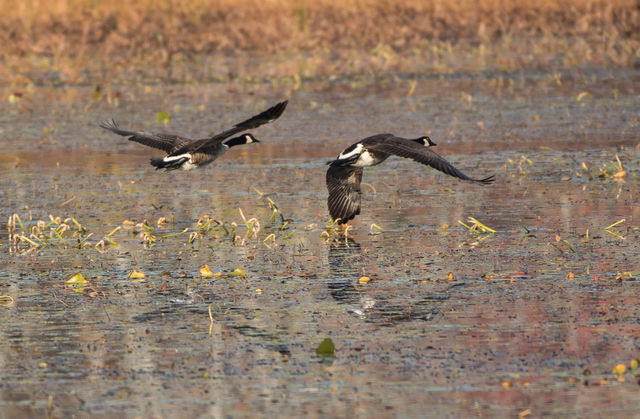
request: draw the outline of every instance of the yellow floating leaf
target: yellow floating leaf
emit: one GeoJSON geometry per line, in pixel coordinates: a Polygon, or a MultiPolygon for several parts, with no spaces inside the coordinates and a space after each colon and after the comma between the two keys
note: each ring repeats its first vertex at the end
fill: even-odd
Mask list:
{"type": "Polygon", "coordinates": [[[146,277],[145,273],[141,271],[137,271],[136,269],[133,269],[130,273],[128,277],[130,279],[143,279],[146,277]]]}
{"type": "Polygon", "coordinates": [[[231,276],[246,277],[247,275],[246,270],[240,267],[239,267],[230,273],[231,276]]]}
{"type": "Polygon", "coordinates": [[[166,125],[169,123],[171,118],[169,114],[163,111],[157,112],[156,119],[157,121],[166,125]]]}
{"type": "Polygon", "coordinates": [[[14,304],[14,299],[12,296],[6,295],[0,295],[0,305],[3,306],[8,307],[14,304]]]}
{"type": "Polygon", "coordinates": [[[630,361],[630,369],[633,371],[637,369],[639,364],[637,359],[634,359],[630,361]]]}
{"type": "Polygon", "coordinates": [[[626,370],[626,366],[623,364],[618,364],[612,371],[612,373],[616,375],[620,375],[624,374],[626,370]]]}
{"type": "Polygon", "coordinates": [[[453,273],[451,272],[449,272],[446,276],[446,280],[449,281],[453,281],[455,278],[453,273]]]}
{"type": "Polygon", "coordinates": [[[363,277],[359,278],[359,283],[363,284],[368,282],[372,279],[371,278],[366,276],[361,276],[363,277]]]}
{"type": "Polygon", "coordinates": [[[508,381],[503,381],[501,384],[503,388],[508,389],[506,388],[510,388],[512,387],[512,383],[508,381]]]}
{"type": "Polygon", "coordinates": [[[628,175],[627,174],[626,170],[621,170],[612,175],[614,179],[619,179],[624,178],[628,175]]]}
{"type": "Polygon", "coordinates": [[[80,286],[84,285],[88,282],[85,278],[82,273],[78,272],[70,277],[65,281],[66,284],[71,285],[76,285],[80,286]]]}
{"type": "Polygon", "coordinates": [[[44,368],[45,368],[49,365],[45,362],[41,362],[40,364],[39,362],[39,367],[44,368]]]}
{"type": "Polygon", "coordinates": [[[567,279],[573,279],[575,278],[575,274],[573,272],[569,272],[566,276],[567,279]]]}
{"type": "Polygon", "coordinates": [[[521,419],[526,417],[531,414],[531,410],[529,408],[518,413],[518,418],[521,419]]]}
{"type": "Polygon", "coordinates": [[[210,278],[214,276],[214,274],[208,265],[205,265],[200,268],[200,273],[201,277],[206,278],[210,278]]]}
{"type": "Polygon", "coordinates": [[[261,295],[262,293],[262,289],[259,288],[255,290],[256,294],[261,295]]]}

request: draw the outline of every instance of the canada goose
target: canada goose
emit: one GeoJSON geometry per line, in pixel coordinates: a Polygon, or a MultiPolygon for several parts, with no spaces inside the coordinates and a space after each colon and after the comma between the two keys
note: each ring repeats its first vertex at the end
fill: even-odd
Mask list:
{"type": "Polygon", "coordinates": [[[114,120],[101,122],[100,127],[122,136],[128,137],[128,140],[165,151],[167,156],[160,158],[151,158],[151,164],[158,169],[174,170],[176,169],[189,170],[209,164],[233,146],[259,142],[252,134],[248,133],[226,140],[231,136],[237,133],[261,126],[274,120],[281,116],[287,105],[288,101],[283,101],[259,114],[244,121],[223,132],[208,138],[195,140],[172,134],[126,131],[120,129],[114,120]]]}
{"type": "Polygon", "coordinates": [[[468,177],[439,155],[429,148],[435,145],[429,137],[425,136],[414,139],[408,139],[397,137],[391,134],[378,134],[361,140],[346,148],[335,160],[327,162],[329,166],[326,175],[326,182],[329,193],[328,202],[329,211],[332,218],[342,224],[346,223],[360,213],[361,205],[361,186],[363,168],[379,164],[392,155],[409,158],[417,162],[434,168],[448,175],[465,180],[483,184],[490,184],[495,180],[493,175],[483,179],[476,179],[468,177]]]}

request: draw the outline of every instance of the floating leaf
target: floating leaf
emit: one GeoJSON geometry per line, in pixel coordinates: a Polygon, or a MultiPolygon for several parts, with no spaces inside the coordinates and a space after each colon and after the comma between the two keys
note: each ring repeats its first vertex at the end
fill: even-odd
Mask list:
{"type": "Polygon", "coordinates": [[[622,170],[615,173],[613,176],[614,179],[618,179],[625,178],[627,175],[626,170],[622,170]]]}
{"type": "Polygon", "coordinates": [[[451,272],[449,272],[446,276],[446,280],[448,281],[452,281],[455,280],[454,274],[451,272]]]}
{"type": "Polygon", "coordinates": [[[0,306],[8,307],[14,304],[14,298],[8,295],[0,295],[0,306]]]}
{"type": "Polygon", "coordinates": [[[363,277],[359,278],[359,283],[363,284],[368,282],[372,279],[371,278],[366,276],[361,276],[363,277]]]}
{"type": "Polygon", "coordinates": [[[529,415],[531,414],[531,410],[529,408],[518,413],[518,418],[521,419],[525,418],[529,415]]]}
{"type": "Polygon", "coordinates": [[[234,270],[234,271],[230,273],[230,276],[246,277],[247,275],[246,270],[240,267],[239,267],[234,270]]]}
{"type": "Polygon", "coordinates": [[[137,271],[136,269],[133,269],[130,273],[128,277],[130,279],[143,279],[146,277],[145,273],[141,271],[137,271]]]}
{"type": "Polygon", "coordinates": [[[612,371],[613,374],[618,375],[622,375],[624,374],[626,370],[626,366],[623,364],[618,364],[612,371]]]}
{"type": "Polygon", "coordinates": [[[169,114],[163,111],[161,111],[156,114],[156,119],[157,121],[166,125],[170,122],[170,118],[171,119],[169,114]]]}
{"type": "Polygon", "coordinates": [[[335,347],[333,342],[331,338],[325,338],[320,344],[316,350],[316,354],[323,357],[327,357],[334,356],[335,352],[335,347]]]}
{"type": "Polygon", "coordinates": [[[71,285],[80,286],[87,284],[88,281],[87,281],[82,273],[79,272],[73,275],[65,281],[65,284],[71,285]]]}
{"type": "Polygon", "coordinates": [[[205,265],[200,268],[200,273],[201,277],[206,278],[210,278],[214,276],[214,274],[208,265],[205,265]]]}
{"type": "Polygon", "coordinates": [[[633,371],[637,369],[639,364],[637,359],[634,359],[630,361],[630,370],[633,371]]]}

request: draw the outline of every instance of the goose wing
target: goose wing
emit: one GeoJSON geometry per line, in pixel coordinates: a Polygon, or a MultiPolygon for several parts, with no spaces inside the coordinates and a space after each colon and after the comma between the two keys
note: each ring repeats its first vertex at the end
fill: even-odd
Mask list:
{"type": "Polygon", "coordinates": [[[329,212],[333,220],[339,220],[340,225],[346,223],[360,213],[361,203],[361,184],[363,168],[359,167],[331,165],[328,169],[326,175],[326,184],[329,192],[328,203],[329,212]]]}
{"type": "Polygon", "coordinates": [[[268,123],[280,117],[284,111],[289,101],[285,100],[277,104],[257,115],[235,125],[231,128],[227,130],[208,138],[195,141],[189,148],[190,152],[200,151],[206,153],[210,147],[214,150],[218,148],[220,143],[234,134],[252,129],[268,123]]]}
{"type": "Polygon", "coordinates": [[[104,121],[99,124],[100,127],[122,136],[128,137],[128,140],[132,141],[151,147],[165,151],[168,154],[178,149],[191,142],[191,140],[177,135],[169,134],[156,134],[142,131],[138,132],[134,131],[128,131],[120,129],[117,123],[113,119],[109,121],[104,121]]]}
{"type": "Polygon", "coordinates": [[[429,166],[446,174],[463,180],[486,184],[494,182],[494,175],[481,179],[477,179],[467,176],[438,154],[423,145],[411,140],[393,136],[385,136],[382,141],[374,141],[366,144],[365,147],[369,150],[381,152],[411,159],[419,163],[429,166]]]}

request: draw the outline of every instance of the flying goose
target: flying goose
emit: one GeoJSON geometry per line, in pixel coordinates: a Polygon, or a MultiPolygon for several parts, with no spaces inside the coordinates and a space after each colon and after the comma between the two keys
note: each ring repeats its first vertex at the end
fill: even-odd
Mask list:
{"type": "Polygon", "coordinates": [[[189,170],[209,164],[233,146],[259,142],[253,135],[249,133],[226,139],[237,133],[261,126],[274,120],[281,116],[287,105],[288,101],[283,101],[259,114],[235,125],[231,128],[209,138],[194,140],[173,134],[141,132],[121,130],[113,119],[100,123],[100,127],[122,136],[128,137],[128,140],[165,151],[167,155],[162,158],[151,158],[151,164],[158,169],[174,170],[176,169],[189,170]]]}
{"type": "Polygon", "coordinates": [[[361,186],[363,168],[380,164],[392,155],[409,158],[417,162],[434,168],[444,173],[457,178],[482,184],[491,184],[494,180],[494,175],[481,179],[470,178],[460,171],[442,157],[429,148],[436,145],[429,137],[425,136],[414,139],[409,139],[397,137],[391,134],[378,134],[358,141],[345,149],[335,160],[327,162],[329,166],[326,175],[326,184],[329,192],[328,206],[331,217],[340,224],[347,223],[361,212],[361,186]]]}

